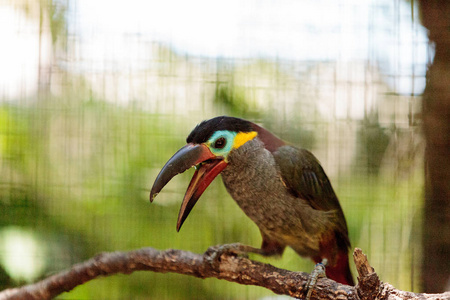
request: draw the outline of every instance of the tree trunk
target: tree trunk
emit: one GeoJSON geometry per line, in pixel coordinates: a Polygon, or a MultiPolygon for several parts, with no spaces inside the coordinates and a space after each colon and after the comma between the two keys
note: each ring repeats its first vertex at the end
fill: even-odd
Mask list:
{"type": "Polygon", "coordinates": [[[422,0],[421,5],[422,22],[429,31],[429,40],[435,44],[435,57],[427,73],[427,82],[423,97],[423,125],[426,142],[425,159],[425,195],[423,237],[423,254],[422,279],[424,291],[429,292],[440,292],[450,289],[450,149],[450,1],[422,0]]]}

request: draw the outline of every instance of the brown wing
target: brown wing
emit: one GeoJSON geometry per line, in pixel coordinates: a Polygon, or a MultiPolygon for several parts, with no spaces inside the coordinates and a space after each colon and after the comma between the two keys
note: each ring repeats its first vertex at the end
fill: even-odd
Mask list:
{"type": "MultiPolygon", "coordinates": [[[[289,145],[285,145],[278,148],[273,154],[276,162],[279,168],[282,179],[286,186],[293,195],[308,202],[311,207],[318,210],[327,211],[335,211],[338,224],[338,231],[347,236],[347,227],[344,215],[338,199],[327,176],[324,171],[319,162],[312,153],[304,149],[297,148],[289,145]]],[[[348,237],[346,237],[346,244],[349,246],[348,237]]]]}
{"type": "Polygon", "coordinates": [[[334,210],[342,210],[329,180],[319,162],[312,153],[304,149],[300,149],[292,146],[287,145],[279,148],[273,153],[275,160],[279,167],[283,181],[289,189],[292,194],[308,201],[311,206],[316,209],[325,211],[334,210]]]}
{"type": "Polygon", "coordinates": [[[318,210],[327,211],[334,211],[336,220],[334,233],[327,234],[322,238],[320,247],[321,249],[320,258],[328,258],[330,264],[326,269],[327,276],[342,283],[353,285],[353,280],[348,263],[348,249],[350,246],[346,221],[338,199],[334,191],[328,178],[320,164],[313,154],[306,150],[287,145],[280,147],[273,153],[275,160],[279,167],[282,179],[286,186],[293,195],[308,202],[311,207],[318,210]]]}

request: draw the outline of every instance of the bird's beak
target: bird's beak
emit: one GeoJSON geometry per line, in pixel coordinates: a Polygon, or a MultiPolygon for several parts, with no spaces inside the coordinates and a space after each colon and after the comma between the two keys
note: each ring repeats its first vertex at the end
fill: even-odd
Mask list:
{"type": "Polygon", "coordinates": [[[188,144],[175,153],[164,166],[158,175],[151,190],[150,197],[151,203],[156,196],[171,179],[178,174],[183,172],[196,165],[196,170],[192,179],[186,192],[179,212],[177,224],[177,232],[179,230],[197,201],[205,190],[213,180],[227,165],[223,157],[217,157],[203,144],[198,145],[188,144]]]}

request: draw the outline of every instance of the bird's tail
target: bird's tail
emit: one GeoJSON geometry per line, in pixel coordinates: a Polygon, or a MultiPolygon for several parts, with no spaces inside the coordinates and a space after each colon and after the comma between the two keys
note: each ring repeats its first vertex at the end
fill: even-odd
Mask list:
{"type": "Polygon", "coordinates": [[[339,250],[336,261],[336,263],[334,266],[328,265],[325,267],[327,277],[340,283],[352,286],[354,286],[354,282],[352,274],[349,266],[348,251],[346,250],[339,250]]]}

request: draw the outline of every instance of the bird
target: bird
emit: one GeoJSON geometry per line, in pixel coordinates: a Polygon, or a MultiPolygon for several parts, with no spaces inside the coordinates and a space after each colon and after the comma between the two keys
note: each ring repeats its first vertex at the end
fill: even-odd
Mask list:
{"type": "Polygon", "coordinates": [[[178,216],[177,229],[178,232],[199,198],[212,181],[220,174],[227,191],[243,211],[258,227],[262,237],[261,248],[245,247],[248,251],[259,253],[266,256],[281,256],[286,247],[291,247],[299,256],[310,258],[317,264],[326,263],[325,273],[328,278],[347,285],[355,285],[349,265],[348,255],[350,244],[346,220],[339,201],[325,172],[317,158],[309,151],[286,142],[259,125],[244,119],[227,116],[220,116],[200,122],[186,138],[187,144],[175,153],[166,163],[156,178],[150,193],[150,203],[172,178],[190,168],[195,166],[195,172],[186,191],[178,216]]]}

